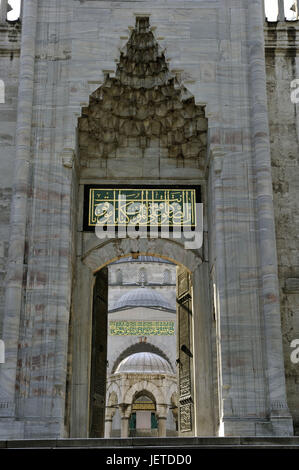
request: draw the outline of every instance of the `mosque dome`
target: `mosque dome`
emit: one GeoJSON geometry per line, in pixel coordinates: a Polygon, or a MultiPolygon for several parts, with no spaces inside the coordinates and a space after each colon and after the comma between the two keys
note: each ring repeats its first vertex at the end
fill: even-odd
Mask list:
{"type": "Polygon", "coordinates": [[[127,357],[121,361],[115,371],[115,374],[120,373],[132,373],[155,374],[169,374],[173,375],[173,372],[171,366],[168,361],[159,355],[154,353],[148,352],[138,352],[140,353],[135,353],[127,357]]]}
{"type": "Polygon", "coordinates": [[[171,305],[165,297],[155,290],[143,287],[140,287],[135,289],[131,289],[123,295],[113,304],[111,309],[109,309],[110,312],[118,310],[130,308],[141,307],[153,308],[175,312],[175,307],[171,305]]]}

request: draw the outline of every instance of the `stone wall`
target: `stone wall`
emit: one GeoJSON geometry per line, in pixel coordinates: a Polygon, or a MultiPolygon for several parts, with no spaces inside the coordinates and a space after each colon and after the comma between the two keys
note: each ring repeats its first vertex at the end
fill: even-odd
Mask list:
{"type": "Polygon", "coordinates": [[[4,84],[4,102],[0,102],[0,339],[2,332],[2,318],[4,310],[5,278],[8,252],[9,234],[10,208],[13,178],[13,171],[15,152],[15,138],[17,114],[17,102],[18,88],[20,33],[20,22],[8,23],[0,23],[0,79],[4,84]]]}
{"type": "Polygon", "coordinates": [[[291,350],[290,345],[292,340],[299,338],[299,197],[299,149],[298,134],[299,126],[298,105],[291,102],[291,81],[299,77],[298,61],[296,54],[298,48],[299,30],[298,22],[293,24],[281,23],[269,23],[265,31],[266,47],[267,82],[271,145],[271,154],[277,241],[281,309],[282,321],[288,404],[294,420],[295,432],[299,434],[299,365],[291,362],[290,358],[291,350]]]}
{"type": "MultiPolygon", "coordinates": [[[[97,0],[26,0],[24,6],[17,150],[13,211],[14,223],[10,252],[3,339],[7,342],[7,361],[0,370],[0,384],[10,408],[13,421],[10,437],[61,437],[64,431],[65,397],[68,358],[72,360],[71,393],[71,436],[82,437],[88,436],[88,400],[89,386],[91,287],[94,273],[103,263],[137,250],[141,253],[152,254],[176,260],[193,271],[195,308],[194,319],[194,348],[197,410],[196,425],[200,433],[218,434],[218,426],[213,425],[210,379],[212,375],[211,357],[216,357],[209,336],[212,320],[207,292],[209,271],[215,273],[213,280],[217,329],[218,359],[217,365],[220,431],[224,435],[272,435],[291,434],[292,427],[286,404],[276,266],[276,248],[274,235],[263,36],[262,0],[164,0],[114,2],[97,0]],[[197,264],[198,254],[186,249],[182,255],[180,245],[164,240],[146,243],[141,240],[119,240],[103,245],[82,230],[82,184],[106,182],[181,184],[203,184],[209,175],[211,198],[203,200],[206,212],[213,216],[208,235],[209,245],[201,265],[197,264]],[[94,142],[102,158],[93,158],[94,153],[80,141],[80,153],[77,144],[77,122],[81,115],[81,133],[93,131],[95,114],[102,111],[98,101],[107,91],[109,106],[112,101],[110,84],[118,88],[124,78],[117,66],[128,65],[129,52],[120,60],[122,48],[128,43],[140,12],[143,17],[150,13],[150,26],[158,43],[165,51],[156,55],[167,63],[171,75],[180,76],[182,85],[195,97],[191,107],[191,134],[180,132],[161,133],[161,121],[155,118],[149,130],[143,118],[142,135],[132,136],[140,129],[130,121],[123,123],[125,134],[140,139],[137,146],[132,143],[130,157],[114,153],[124,147],[112,148],[113,132],[102,133],[94,142]],[[203,106],[208,120],[207,158],[200,167],[190,144],[205,139],[197,125],[197,113],[203,106]],[[148,139],[147,128],[153,136],[158,131],[163,156],[159,159],[146,151],[155,148],[148,139]],[[75,198],[76,182],[72,158],[77,153],[82,159],[80,190],[75,198]],[[69,356],[70,305],[73,297],[73,309],[71,323],[73,345],[69,356]],[[76,253],[73,244],[73,222],[78,214],[76,253]],[[76,283],[73,289],[74,255],[78,261],[76,265],[76,283]],[[144,152],[134,157],[133,150],[144,146],[144,152]]],[[[4,407],[1,411],[0,432],[7,437],[7,413],[4,407]]],[[[110,124],[122,127],[122,117],[114,114],[110,124]]],[[[178,90],[174,80],[170,91],[174,96],[178,90]]],[[[183,98],[172,104],[182,106],[183,98]]],[[[205,232],[209,228],[205,212],[205,232]]]]}

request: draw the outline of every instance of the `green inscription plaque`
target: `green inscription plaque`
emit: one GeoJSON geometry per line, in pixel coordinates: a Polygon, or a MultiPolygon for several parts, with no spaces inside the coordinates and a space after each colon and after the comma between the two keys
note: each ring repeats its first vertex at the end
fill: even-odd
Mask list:
{"type": "Polygon", "coordinates": [[[173,336],[175,333],[175,326],[174,321],[109,321],[109,334],[112,336],[173,336]]]}
{"type": "Polygon", "coordinates": [[[98,224],[109,227],[125,227],[131,224],[146,228],[177,227],[188,227],[192,229],[196,227],[196,202],[198,202],[198,188],[190,187],[180,189],[174,188],[149,188],[97,187],[89,186],[85,188],[85,203],[84,226],[85,230],[90,230],[98,224]]]}

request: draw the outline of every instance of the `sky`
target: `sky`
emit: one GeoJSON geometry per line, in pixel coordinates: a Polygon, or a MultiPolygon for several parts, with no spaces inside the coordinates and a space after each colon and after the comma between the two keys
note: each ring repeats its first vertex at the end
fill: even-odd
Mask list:
{"type": "Polygon", "coordinates": [[[13,6],[13,10],[7,15],[8,20],[12,21],[18,18],[19,17],[20,9],[20,1],[22,0],[8,0],[12,8],[13,6]]]}
{"type": "MultiPolygon", "coordinates": [[[[265,6],[267,19],[271,21],[271,20],[275,21],[277,19],[278,7],[277,8],[278,1],[276,0],[265,0],[265,6]]],[[[289,8],[293,5],[294,1],[295,0],[285,0],[285,15],[287,19],[293,19],[295,15],[294,16],[294,12],[290,11],[289,8]]]]}
{"type": "MultiPolygon", "coordinates": [[[[277,18],[277,4],[278,0],[265,0],[266,15],[269,21],[270,20],[275,21],[277,18]]],[[[13,8],[13,12],[12,10],[8,15],[8,19],[12,21],[18,18],[20,10],[20,0],[9,0],[10,3],[13,8]]],[[[285,11],[286,17],[291,20],[294,16],[293,12],[288,10],[292,5],[294,2],[294,0],[285,0],[285,7],[286,5],[285,11]]]]}

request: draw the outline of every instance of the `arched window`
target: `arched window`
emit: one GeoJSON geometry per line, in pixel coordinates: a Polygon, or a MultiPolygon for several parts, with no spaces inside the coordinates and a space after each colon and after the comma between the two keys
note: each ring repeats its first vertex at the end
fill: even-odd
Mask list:
{"type": "Polygon", "coordinates": [[[286,20],[290,21],[294,21],[298,19],[298,0],[284,0],[284,13],[283,11],[286,20]]]}
{"type": "Polygon", "coordinates": [[[141,268],[138,273],[138,283],[142,285],[145,285],[147,282],[147,277],[146,270],[145,268],[141,268]]]}
{"type": "Polygon", "coordinates": [[[170,270],[166,269],[165,271],[164,269],[163,278],[163,284],[170,284],[171,282],[171,275],[170,270]]]}
{"type": "Polygon", "coordinates": [[[274,21],[272,22],[280,21],[284,21],[285,19],[289,21],[294,21],[298,19],[298,0],[264,0],[265,8],[265,14],[268,21],[274,21]]]}
{"type": "Polygon", "coordinates": [[[123,284],[123,280],[122,271],[119,269],[118,268],[116,275],[116,282],[119,284],[123,284]]]}
{"type": "MultiPolygon", "coordinates": [[[[7,16],[7,20],[10,21],[15,21],[19,19],[21,14],[21,0],[10,0],[8,1],[7,16]]],[[[0,0],[2,1],[4,0],[0,0]]]]}
{"type": "Polygon", "coordinates": [[[5,363],[5,345],[3,340],[0,340],[0,364],[5,363]]]}
{"type": "Polygon", "coordinates": [[[149,396],[142,394],[135,398],[132,404],[132,412],[130,418],[129,424],[130,436],[132,437],[146,435],[150,436],[156,434],[158,426],[158,422],[156,414],[156,404],[153,398],[150,398],[149,396]]]}
{"type": "Polygon", "coordinates": [[[6,103],[5,102],[5,85],[4,81],[0,79],[0,104],[6,103]]]}

